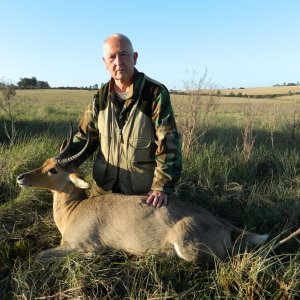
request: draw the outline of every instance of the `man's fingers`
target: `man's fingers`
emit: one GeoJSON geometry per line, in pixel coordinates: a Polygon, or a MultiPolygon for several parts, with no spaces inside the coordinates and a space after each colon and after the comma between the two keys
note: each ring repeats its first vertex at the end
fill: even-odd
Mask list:
{"type": "Polygon", "coordinates": [[[166,206],[167,206],[168,202],[168,198],[166,197],[164,197],[163,201],[163,205],[166,206]]]}
{"type": "Polygon", "coordinates": [[[168,202],[168,201],[167,197],[162,196],[161,196],[154,197],[157,199],[156,203],[153,203],[154,206],[158,208],[160,208],[162,206],[166,206],[168,202]]]}
{"type": "Polygon", "coordinates": [[[159,196],[159,200],[157,205],[155,206],[158,208],[162,206],[166,206],[167,204],[167,197],[163,196],[159,196]]]}
{"type": "Polygon", "coordinates": [[[146,202],[148,203],[146,204],[152,204],[153,198],[154,200],[154,195],[150,194],[152,195],[148,195],[150,196],[148,197],[146,202]]]}
{"type": "Polygon", "coordinates": [[[155,207],[159,207],[160,201],[160,197],[159,196],[155,196],[153,200],[152,205],[155,207]]]}
{"type": "Polygon", "coordinates": [[[148,195],[148,197],[146,201],[147,204],[152,205],[157,208],[160,208],[162,206],[166,206],[168,202],[168,198],[167,194],[161,193],[157,194],[156,192],[149,192],[148,195]]]}

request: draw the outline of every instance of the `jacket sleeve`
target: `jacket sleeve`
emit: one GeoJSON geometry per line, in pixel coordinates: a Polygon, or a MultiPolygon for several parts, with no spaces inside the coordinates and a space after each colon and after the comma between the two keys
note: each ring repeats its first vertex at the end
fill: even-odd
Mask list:
{"type": "Polygon", "coordinates": [[[87,132],[90,131],[91,135],[91,140],[88,147],[86,152],[76,161],[76,164],[79,165],[85,161],[88,157],[92,155],[99,145],[99,135],[97,123],[99,109],[98,108],[99,98],[99,94],[97,93],[89,104],[80,120],[78,127],[78,131],[73,138],[73,142],[72,146],[70,150],[70,155],[76,154],[83,148],[87,141],[87,132]]]}
{"type": "Polygon", "coordinates": [[[155,155],[156,165],[153,182],[151,189],[157,191],[161,191],[167,193],[172,193],[175,188],[175,184],[181,176],[182,162],[181,146],[180,143],[179,136],[176,125],[173,111],[168,90],[164,86],[163,88],[153,103],[152,112],[152,119],[154,126],[156,138],[156,146],[157,146],[155,155]]]}

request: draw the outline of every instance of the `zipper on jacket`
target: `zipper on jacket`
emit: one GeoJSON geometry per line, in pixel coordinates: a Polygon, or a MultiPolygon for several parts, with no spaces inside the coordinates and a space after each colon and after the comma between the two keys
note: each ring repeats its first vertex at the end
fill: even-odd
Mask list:
{"type": "Polygon", "coordinates": [[[122,129],[120,129],[120,133],[119,134],[120,136],[120,140],[122,144],[124,144],[123,133],[122,134],[122,129]]]}
{"type": "Polygon", "coordinates": [[[120,187],[120,183],[119,179],[120,180],[119,176],[120,172],[120,160],[122,149],[122,145],[121,147],[120,143],[123,144],[124,144],[123,133],[122,134],[122,129],[120,129],[119,137],[120,137],[119,147],[117,148],[119,148],[118,153],[117,170],[116,181],[114,185],[116,185],[116,182],[119,189],[120,187]]]}

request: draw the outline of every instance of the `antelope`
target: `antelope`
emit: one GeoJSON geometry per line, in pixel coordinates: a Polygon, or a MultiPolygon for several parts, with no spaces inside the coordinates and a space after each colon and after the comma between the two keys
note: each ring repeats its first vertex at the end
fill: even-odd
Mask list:
{"type": "Polygon", "coordinates": [[[73,164],[86,150],[90,137],[82,150],[73,156],[67,155],[72,142],[73,133],[71,129],[67,143],[58,156],[49,159],[40,167],[29,172],[20,174],[17,178],[17,183],[22,187],[34,187],[46,189],[53,193],[53,215],[55,223],[61,235],[61,242],[58,247],[46,250],[39,254],[39,259],[46,260],[65,256],[72,252],[78,252],[86,254],[95,254],[105,248],[117,250],[140,256],[151,254],[173,256],[177,256],[186,261],[205,263],[213,262],[214,257],[224,259],[234,252],[235,244],[240,244],[242,240],[254,246],[262,244],[268,239],[268,235],[261,235],[245,231],[214,215],[202,208],[176,199],[170,199],[169,204],[158,209],[146,203],[147,195],[129,195],[112,193],[104,195],[88,198],[85,191],[90,185],[80,176],[78,168],[73,164]]]}

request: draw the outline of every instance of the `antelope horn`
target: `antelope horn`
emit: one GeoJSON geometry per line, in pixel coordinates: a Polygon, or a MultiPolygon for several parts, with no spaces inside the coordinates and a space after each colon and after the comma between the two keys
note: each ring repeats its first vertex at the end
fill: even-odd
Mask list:
{"type": "Polygon", "coordinates": [[[71,147],[73,139],[74,134],[72,122],[70,122],[70,128],[68,137],[66,143],[63,143],[62,147],[61,145],[61,150],[59,155],[54,159],[59,160],[65,157],[68,153],[71,147]]]}
{"type": "MultiPolygon", "coordinates": [[[[69,157],[65,158],[60,157],[60,154],[58,158],[57,156],[56,159],[57,163],[61,165],[62,166],[66,166],[71,163],[75,161],[81,157],[84,154],[88,147],[91,140],[91,133],[88,129],[87,136],[87,141],[85,145],[81,150],[81,151],[69,157]]],[[[67,148],[68,144],[66,147],[67,148]]],[[[63,152],[65,151],[64,149],[63,152]]]]}

